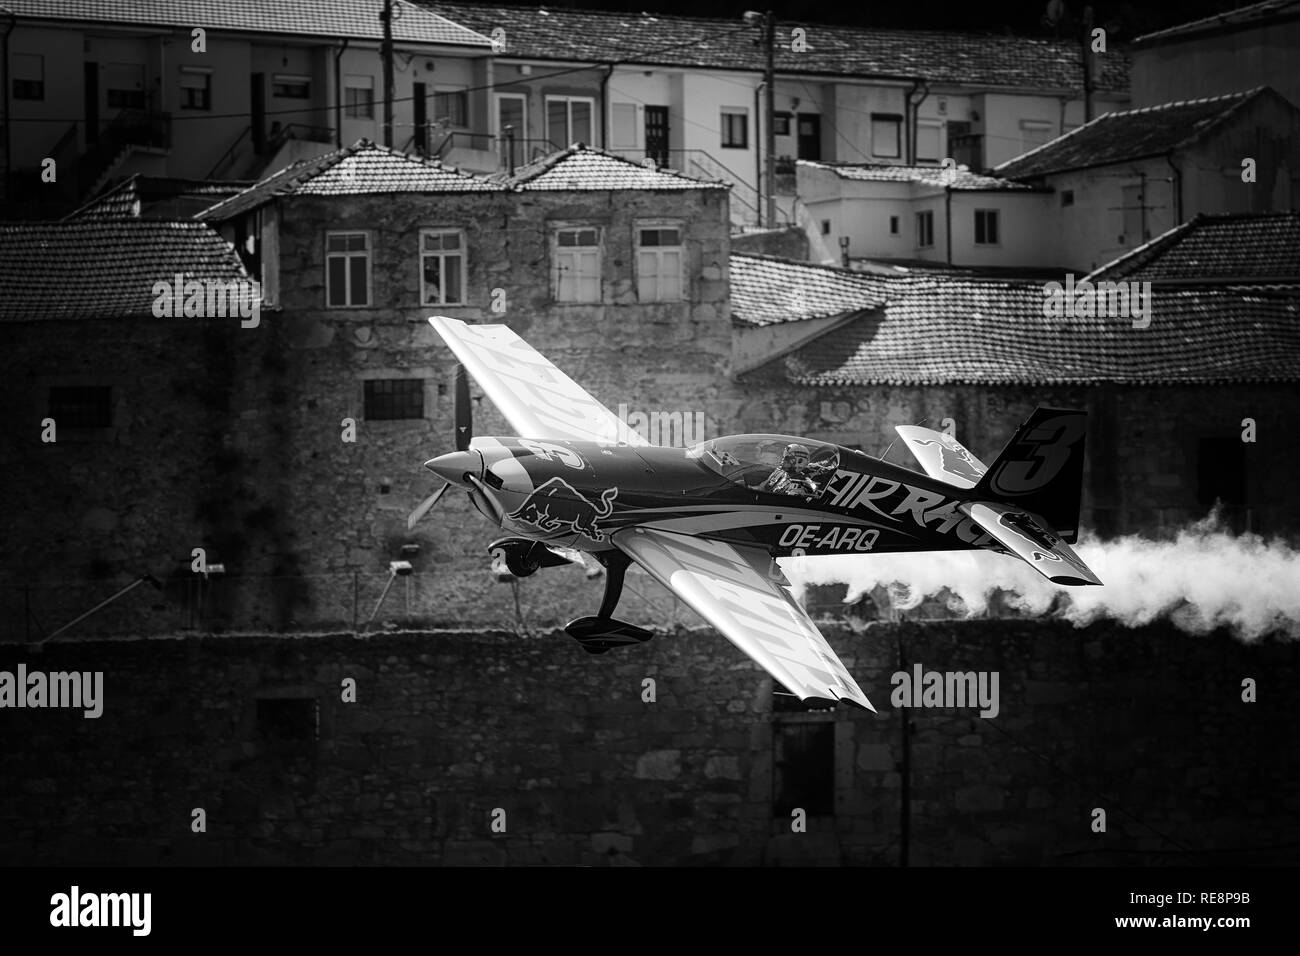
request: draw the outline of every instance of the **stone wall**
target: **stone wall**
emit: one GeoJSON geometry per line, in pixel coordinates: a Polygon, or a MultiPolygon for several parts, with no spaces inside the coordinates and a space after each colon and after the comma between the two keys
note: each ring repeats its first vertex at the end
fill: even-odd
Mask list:
{"type": "Polygon", "coordinates": [[[0,670],[103,671],[103,714],[95,720],[64,710],[0,710],[0,862],[13,864],[192,863],[235,864],[762,864],[1002,864],[1297,862],[1300,760],[1286,733],[1300,717],[1295,646],[1273,642],[1246,645],[1221,635],[1193,638],[1172,629],[999,622],[947,622],[833,630],[827,635],[879,711],[774,712],[771,681],[722,639],[708,630],[675,630],[642,646],[593,658],[562,634],[432,632],[383,634],[55,642],[41,649],[0,645],[0,670]],[[975,709],[898,709],[891,705],[891,675],[919,664],[926,670],[998,672],[998,716],[981,719],[975,709]],[[785,774],[815,800],[817,774],[825,774],[830,814],[809,813],[806,832],[793,833],[782,784],[785,774]],[[802,762],[795,742],[809,725],[833,751],[833,765],[802,762]],[[1257,681],[1258,704],[1242,702],[1242,679],[1257,681]],[[206,833],[191,832],[195,807],[206,813],[206,833]],[[1095,808],[1106,810],[1106,832],[1093,832],[1095,808]],[[347,678],[356,681],[355,703],[341,700],[347,678]],[[645,701],[646,679],[654,680],[655,701],[645,701]]]}

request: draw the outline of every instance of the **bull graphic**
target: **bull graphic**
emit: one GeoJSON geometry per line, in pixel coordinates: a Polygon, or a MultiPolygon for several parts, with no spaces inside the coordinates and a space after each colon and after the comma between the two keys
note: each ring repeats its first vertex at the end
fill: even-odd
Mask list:
{"type": "Polygon", "coordinates": [[[520,508],[507,517],[535,526],[545,533],[559,533],[568,530],[602,542],[606,536],[598,527],[597,521],[611,515],[618,488],[610,488],[601,493],[599,506],[592,503],[564,479],[553,476],[530,493],[520,508]]]}
{"type": "Polygon", "coordinates": [[[922,445],[931,445],[936,444],[940,445],[941,466],[947,473],[968,479],[977,484],[983,476],[983,472],[978,469],[967,450],[960,446],[954,448],[943,442],[935,440],[922,440],[915,443],[922,445]]]}

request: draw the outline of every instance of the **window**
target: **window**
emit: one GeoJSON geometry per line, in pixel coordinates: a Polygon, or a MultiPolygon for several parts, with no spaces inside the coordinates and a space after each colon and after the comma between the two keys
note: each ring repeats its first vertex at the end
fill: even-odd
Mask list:
{"type": "Polygon", "coordinates": [[[310,99],[310,76],[287,74],[275,74],[273,78],[272,95],[278,98],[310,99]]]}
{"type": "Polygon", "coordinates": [[[441,230],[427,229],[420,232],[420,267],[421,303],[444,305],[464,303],[465,274],[466,264],[463,233],[458,230],[441,230]]]}
{"type": "Polygon", "coordinates": [[[896,114],[871,113],[871,147],[873,156],[887,158],[901,158],[901,133],[902,117],[896,114]]]}
{"type": "Polygon", "coordinates": [[[145,108],[144,77],[144,66],[133,64],[109,64],[106,71],[106,103],[109,108],[140,109],[145,108]]]}
{"type": "Polygon", "coordinates": [[[326,236],[326,265],[327,305],[331,307],[369,306],[369,285],[370,255],[369,234],[365,232],[328,232],[326,236]]]}
{"type": "Polygon", "coordinates": [[[900,234],[900,217],[896,215],[891,215],[889,218],[889,234],[896,236],[900,234]]]}
{"type": "Polygon", "coordinates": [[[680,227],[675,226],[638,227],[637,277],[638,299],[644,302],[680,301],[683,296],[683,253],[680,227]]]}
{"type": "Polygon", "coordinates": [[[181,94],[180,109],[211,110],[211,71],[204,68],[182,67],[180,82],[181,94]]]}
{"type": "Polygon", "coordinates": [[[344,115],[353,118],[374,118],[374,80],[372,76],[366,75],[354,75],[350,74],[345,77],[344,100],[344,115]]]}
{"type": "Polygon", "coordinates": [[[936,121],[918,121],[917,128],[916,157],[917,161],[938,161],[941,156],[941,147],[943,124],[936,121]]]}
{"type": "Polygon", "coordinates": [[[424,417],[424,380],[417,378],[401,379],[372,379],[364,381],[364,416],[366,420],[395,420],[420,419],[424,417]]]}
{"type": "Polygon", "coordinates": [[[1074,190],[1062,190],[1060,197],[1060,203],[1062,207],[1072,206],[1074,203],[1074,190]]]}
{"type": "Polygon", "coordinates": [[[110,428],[112,424],[111,386],[52,386],[48,394],[48,417],[53,418],[57,429],[110,428]]]}
{"type": "Polygon", "coordinates": [[[916,213],[917,246],[923,248],[932,247],[934,243],[933,211],[928,210],[916,213]]]}
{"type": "Polygon", "coordinates": [[[586,302],[599,302],[601,297],[599,230],[590,226],[558,229],[555,236],[553,281],[556,301],[577,303],[586,302]]]}
{"type": "Polygon", "coordinates": [[[803,809],[809,817],[834,815],[834,748],[835,723],[829,720],[816,720],[816,722],[773,722],[774,764],[774,816],[788,821],[795,807],[803,809]]]}
{"type": "Polygon", "coordinates": [[[831,231],[831,220],[821,220],[820,224],[821,234],[824,235],[829,235],[831,231]]]}
{"type": "Polygon", "coordinates": [[[1020,123],[1022,151],[1026,152],[1044,144],[1052,139],[1053,124],[1049,121],[1031,120],[1021,120],[1020,123]]]}
{"type": "Polygon", "coordinates": [[[31,100],[44,100],[44,68],[43,55],[15,53],[11,55],[12,83],[12,95],[14,99],[31,100]]]}
{"type": "Polygon", "coordinates": [[[512,127],[514,139],[517,143],[528,136],[526,115],[527,99],[523,94],[505,93],[496,93],[495,97],[496,107],[496,131],[497,135],[504,137],[507,125],[512,127]]]}
{"type": "Polygon", "coordinates": [[[435,123],[453,127],[464,128],[468,126],[468,92],[462,89],[460,90],[451,90],[435,91],[433,95],[433,119],[435,123]]]}
{"type": "Polygon", "coordinates": [[[721,113],[721,147],[744,149],[748,148],[748,133],[747,128],[748,114],[747,110],[735,110],[723,109],[721,113]]]}
{"type": "Polygon", "coordinates": [[[998,210],[976,209],[974,213],[975,243],[982,245],[997,245],[999,241],[998,234],[998,223],[999,215],[998,210]]]}
{"type": "Polygon", "coordinates": [[[564,147],[578,142],[591,143],[593,138],[594,99],[586,97],[555,97],[547,96],[546,101],[546,138],[554,145],[564,147]]]}
{"type": "Polygon", "coordinates": [[[773,122],[774,135],[783,136],[790,136],[792,114],[788,112],[775,112],[773,122]]]}

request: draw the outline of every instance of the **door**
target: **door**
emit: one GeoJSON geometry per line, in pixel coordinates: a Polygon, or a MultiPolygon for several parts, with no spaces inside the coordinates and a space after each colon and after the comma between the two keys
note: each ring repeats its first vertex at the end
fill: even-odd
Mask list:
{"type": "Polygon", "coordinates": [[[653,159],[657,166],[666,168],[669,164],[669,144],[668,107],[646,105],[645,110],[645,152],[647,157],[653,159]]]}
{"type": "Polygon", "coordinates": [[[427,88],[425,83],[419,82],[413,84],[413,114],[415,133],[415,145],[417,152],[423,155],[427,155],[429,150],[429,135],[427,109],[427,88]]]}
{"type": "Polygon", "coordinates": [[[810,160],[821,160],[821,137],[820,114],[802,114],[797,114],[797,142],[798,158],[810,160]]]}
{"type": "Polygon", "coordinates": [[[99,132],[100,115],[99,104],[100,100],[99,83],[99,64],[95,62],[85,62],[83,66],[83,84],[85,132],[85,137],[88,144],[97,141],[99,132]]]}
{"type": "Polygon", "coordinates": [[[526,97],[522,94],[500,93],[495,96],[496,107],[494,132],[498,138],[498,149],[503,161],[503,165],[512,170],[524,161],[527,154],[527,142],[526,97]]]}
{"type": "Polygon", "coordinates": [[[266,149],[265,104],[265,73],[251,73],[250,82],[250,120],[253,149],[256,154],[261,155],[266,149]]]}

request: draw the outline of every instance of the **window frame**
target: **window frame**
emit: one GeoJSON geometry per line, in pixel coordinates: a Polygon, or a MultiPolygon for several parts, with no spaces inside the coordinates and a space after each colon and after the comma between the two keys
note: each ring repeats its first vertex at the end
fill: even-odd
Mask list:
{"type": "Polygon", "coordinates": [[[352,309],[372,307],[373,297],[373,257],[374,248],[372,231],[356,229],[325,230],[323,248],[324,272],[324,304],[326,309],[352,309]],[[361,235],[365,237],[366,245],[363,255],[366,261],[366,295],[364,303],[355,303],[351,301],[352,270],[345,264],[344,275],[348,301],[341,304],[331,304],[330,263],[332,258],[342,257],[346,263],[359,254],[352,250],[330,251],[329,244],[331,237],[361,235]]]}
{"type": "Polygon", "coordinates": [[[345,74],[343,85],[343,114],[345,119],[373,120],[375,116],[375,79],[373,75],[367,74],[345,74]],[[366,101],[351,102],[350,94],[364,92],[370,94],[366,101]],[[369,80],[369,86],[353,85],[355,80],[369,80]]]}
{"type": "Polygon", "coordinates": [[[45,98],[45,54],[34,53],[12,52],[10,66],[10,95],[12,100],[20,100],[30,102],[42,102],[45,98]],[[21,77],[18,65],[20,58],[29,58],[37,62],[37,78],[21,77]]]}
{"type": "Polygon", "coordinates": [[[429,416],[428,383],[424,376],[412,375],[395,375],[391,372],[369,375],[361,380],[361,420],[368,423],[383,422],[410,422],[426,420],[429,416]],[[400,412],[413,395],[418,399],[418,414],[372,415],[371,401],[389,406],[400,412]],[[380,383],[388,385],[413,383],[402,393],[377,391],[375,386],[380,383]],[[384,395],[390,396],[387,402],[379,403],[378,398],[384,395]]]}
{"type": "Polygon", "coordinates": [[[919,210],[915,213],[916,243],[917,249],[927,249],[934,248],[935,243],[934,228],[934,210],[919,210]],[[923,238],[928,237],[928,241],[922,242],[923,238]]]}
{"type": "Polygon", "coordinates": [[[1000,210],[996,208],[986,208],[974,208],[974,245],[997,247],[1001,245],[1000,238],[1000,210]],[[980,239],[981,229],[981,220],[983,220],[984,239],[980,239]],[[992,224],[992,239],[988,238],[990,220],[992,224]]]}
{"type": "Polygon", "coordinates": [[[180,87],[179,108],[183,110],[206,111],[212,111],[212,72],[211,68],[184,65],[180,67],[181,82],[180,87]],[[188,77],[202,78],[203,82],[202,86],[188,86],[184,80],[188,77]],[[201,93],[197,103],[190,102],[190,91],[197,91],[201,93]]]}
{"type": "Polygon", "coordinates": [[[720,107],[720,148],[749,150],[749,109],[745,107],[725,107],[720,107]],[[727,117],[740,119],[740,142],[729,142],[729,137],[733,130],[727,121],[727,117]]]}
{"type": "Polygon", "coordinates": [[[285,73],[272,73],[271,98],[280,99],[310,100],[312,96],[312,79],[310,75],[285,73]],[[302,86],[303,94],[291,93],[281,91],[302,86]]]}
{"type": "Polygon", "coordinates": [[[453,226],[431,226],[420,228],[418,232],[417,264],[420,289],[420,306],[434,305],[447,306],[463,306],[468,304],[467,283],[468,274],[467,265],[467,235],[464,229],[453,226]],[[446,262],[449,250],[425,251],[425,236],[433,236],[457,235],[460,247],[450,253],[459,259],[459,284],[460,298],[455,301],[447,300],[441,289],[439,301],[430,301],[426,295],[425,260],[429,257],[436,257],[442,260],[439,273],[446,275],[446,262]]]}
{"type": "Polygon", "coordinates": [[[470,105],[468,88],[463,86],[447,86],[435,85],[430,96],[430,103],[431,109],[429,119],[432,124],[442,124],[442,111],[437,106],[440,97],[458,97],[462,114],[459,122],[455,121],[455,117],[449,116],[448,121],[443,128],[459,130],[468,130],[470,121],[470,105]]]}
{"type": "Polygon", "coordinates": [[[869,119],[871,126],[871,155],[878,158],[901,159],[904,154],[904,140],[903,115],[894,113],[871,112],[869,119]],[[876,134],[877,123],[893,123],[895,144],[894,152],[890,153],[883,152],[878,149],[878,138],[876,134]]]}
{"type": "MultiPolygon", "coordinates": [[[[553,303],[567,305],[589,305],[602,303],[604,299],[603,266],[603,228],[601,224],[586,222],[567,222],[552,224],[550,242],[552,260],[551,265],[551,290],[553,303]],[[562,297],[564,278],[561,262],[562,256],[577,256],[576,252],[564,253],[562,249],[593,250],[595,257],[595,268],[596,293],[593,299],[562,297]],[[595,244],[590,246],[561,246],[560,237],[563,233],[595,231],[595,244]]],[[[578,282],[576,277],[570,281],[578,282]]]]}
{"type": "Polygon", "coordinates": [[[589,111],[590,140],[594,140],[596,136],[597,110],[595,98],[591,96],[559,94],[548,94],[543,97],[543,128],[545,140],[560,148],[566,148],[578,142],[583,142],[587,145],[592,145],[588,141],[575,138],[572,108],[575,102],[585,103],[589,111]],[[551,123],[551,104],[555,102],[564,102],[566,131],[564,141],[558,141],[552,136],[551,123]]]}
{"type": "Polygon", "coordinates": [[[686,254],[686,239],[684,223],[678,220],[639,220],[634,223],[633,244],[636,252],[635,261],[637,298],[639,302],[656,303],[673,303],[685,301],[687,297],[686,254]],[[665,273],[662,267],[665,252],[675,253],[677,258],[676,278],[677,290],[675,296],[667,297],[659,294],[658,286],[665,273]],[[647,253],[654,256],[658,267],[655,272],[656,294],[652,296],[645,296],[643,288],[642,256],[647,253]],[[643,245],[644,231],[676,230],[678,243],[672,245],[643,245]]]}

